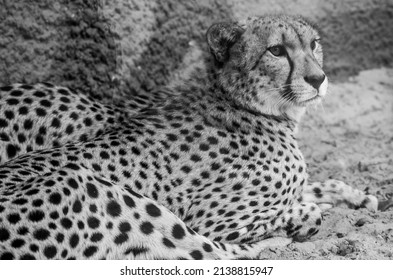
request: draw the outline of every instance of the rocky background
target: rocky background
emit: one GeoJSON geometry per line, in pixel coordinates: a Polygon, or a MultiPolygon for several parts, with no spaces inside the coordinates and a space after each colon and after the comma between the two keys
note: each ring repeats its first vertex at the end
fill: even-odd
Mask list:
{"type": "MultiPolygon", "coordinates": [[[[386,200],[393,195],[393,71],[388,68],[393,66],[393,2],[389,0],[324,0],[218,0],[190,1],[168,0],[164,1],[142,0],[56,0],[0,0],[0,85],[18,82],[34,83],[40,81],[45,81],[82,90],[88,94],[106,102],[113,102],[121,98],[131,98],[135,92],[149,91],[158,86],[166,85],[188,74],[199,61],[206,48],[204,37],[205,31],[214,22],[270,13],[300,14],[313,20],[321,30],[325,55],[325,69],[331,83],[329,96],[322,107],[311,109],[306,116],[300,132],[300,142],[309,166],[310,177],[313,181],[337,178],[386,200]]],[[[334,209],[326,213],[324,230],[308,242],[292,244],[286,248],[263,252],[260,258],[302,259],[393,259],[393,209],[373,214],[345,209],[334,209]]]]}

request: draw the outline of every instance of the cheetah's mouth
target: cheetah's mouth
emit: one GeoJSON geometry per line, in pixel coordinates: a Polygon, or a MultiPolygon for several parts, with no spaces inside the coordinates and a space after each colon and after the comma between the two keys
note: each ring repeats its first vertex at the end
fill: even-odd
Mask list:
{"type": "Polygon", "coordinates": [[[306,100],[298,102],[299,105],[302,106],[306,106],[312,104],[310,103],[315,103],[319,101],[322,97],[320,94],[316,94],[316,95],[306,100]]]}

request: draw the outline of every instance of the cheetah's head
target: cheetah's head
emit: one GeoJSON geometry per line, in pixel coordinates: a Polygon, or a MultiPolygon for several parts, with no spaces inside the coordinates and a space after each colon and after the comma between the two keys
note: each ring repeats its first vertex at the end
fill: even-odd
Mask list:
{"type": "Polygon", "coordinates": [[[243,22],[216,23],[207,30],[207,41],[215,62],[213,68],[215,80],[222,90],[226,94],[239,105],[260,113],[278,116],[283,116],[298,119],[306,106],[319,101],[326,95],[328,82],[326,75],[322,69],[323,57],[319,34],[313,26],[301,17],[281,16],[251,17],[243,22]]]}

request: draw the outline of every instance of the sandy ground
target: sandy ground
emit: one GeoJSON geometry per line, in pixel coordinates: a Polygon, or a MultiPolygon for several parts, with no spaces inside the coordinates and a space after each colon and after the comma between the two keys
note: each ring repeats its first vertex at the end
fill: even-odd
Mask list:
{"type": "MultiPolygon", "coordinates": [[[[341,180],[353,186],[375,195],[381,200],[390,199],[393,195],[393,69],[378,69],[365,71],[343,83],[331,83],[329,93],[322,105],[311,109],[304,118],[299,137],[300,147],[304,154],[308,163],[310,176],[310,181],[322,181],[332,178],[341,180]]],[[[355,210],[340,208],[333,208],[324,213],[324,219],[322,229],[318,234],[308,241],[301,243],[292,243],[287,247],[268,250],[260,255],[261,259],[393,259],[393,206],[383,212],[371,213],[366,210],[355,210]]]]}

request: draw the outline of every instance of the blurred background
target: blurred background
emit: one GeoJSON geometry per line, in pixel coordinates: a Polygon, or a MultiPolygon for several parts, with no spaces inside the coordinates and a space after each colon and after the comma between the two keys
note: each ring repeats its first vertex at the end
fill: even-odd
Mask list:
{"type": "MultiPolygon", "coordinates": [[[[381,199],[393,196],[393,69],[393,1],[389,0],[209,0],[165,0],[96,0],[0,0],[0,85],[18,82],[34,83],[44,81],[81,90],[87,94],[110,103],[123,98],[131,98],[135,92],[148,92],[158,86],[162,86],[188,75],[199,62],[206,49],[204,37],[207,28],[214,22],[240,19],[249,16],[275,13],[300,14],[314,21],[321,29],[325,58],[325,69],[330,81],[329,94],[321,106],[311,109],[304,119],[299,136],[301,148],[307,160],[311,181],[321,181],[331,178],[340,179],[351,185],[376,195],[381,199]]],[[[291,244],[289,248],[262,256],[266,258],[393,259],[393,210],[372,215],[361,211],[353,212],[335,209],[326,219],[327,225],[314,241],[291,244]]]]}

